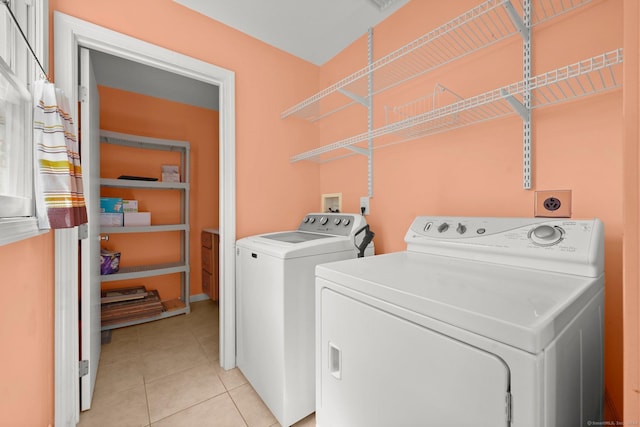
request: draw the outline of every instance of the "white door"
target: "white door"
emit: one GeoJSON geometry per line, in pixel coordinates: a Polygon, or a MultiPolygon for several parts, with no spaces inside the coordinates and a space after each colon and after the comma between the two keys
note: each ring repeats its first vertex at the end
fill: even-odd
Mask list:
{"type": "Polygon", "coordinates": [[[84,193],[88,216],[88,238],[81,241],[81,280],[80,333],[81,339],[80,358],[88,361],[88,374],[81,377],[80,406],[81,410],[90,410],[100,356],[101,344],[100,282],[99,267],[100,240],[99,211],[100,183],[99,127],[99,97],[89,49],[80,48],[80,84],[81,146],[83,163],[84,193]]]}
{"type": "Polygon", "coordinates": [[[318,426],[345,427],[507,427],[510,423],[506,405],[509,387],[509,370],[503,361],[494,355],[443,335],[364,303],[324,288],[321,293],[318,351],[318,378],[316,392],[316,421],[318,426]]]}

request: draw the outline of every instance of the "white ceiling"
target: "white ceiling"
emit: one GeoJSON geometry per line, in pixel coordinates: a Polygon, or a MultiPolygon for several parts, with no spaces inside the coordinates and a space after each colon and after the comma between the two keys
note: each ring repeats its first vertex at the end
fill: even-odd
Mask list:
{"type": "Polygon", "coordinates": [[[317,65],[322,65],[357,39],[409,1],[409,0],[231,0],[174,0],[175,2],[247,34],[264,42],[317,65]]]}
{"type": "Polygon", "coordinates": [[[91,56],[98,85],[104,86],[169,100],[185,104],[192,105],[217,111],[219,107],[219,95],[217,86],[209,84],[173,73],[125,59],[97,51],[92,51],[91,56]]]}

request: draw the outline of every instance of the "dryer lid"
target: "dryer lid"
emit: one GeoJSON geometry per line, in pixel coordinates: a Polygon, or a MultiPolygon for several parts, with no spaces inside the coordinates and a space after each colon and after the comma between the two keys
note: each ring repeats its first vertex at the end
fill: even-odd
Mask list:
{"type": "Polygon", "coordinates": [[[408,252],[400,252],[349,261],[340,261],[317,266],[316,273],[318,277],[411,311],[535,354],[545,348],[595,295],[603,289],[604,277],[592,278],[441,256],[408,252]]]}

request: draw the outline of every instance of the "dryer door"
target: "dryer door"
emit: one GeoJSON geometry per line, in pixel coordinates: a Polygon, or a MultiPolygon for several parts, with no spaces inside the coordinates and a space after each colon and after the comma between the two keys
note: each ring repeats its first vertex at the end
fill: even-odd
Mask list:
{"type": "Polygon", "coordinates": [[[320,290],[317,360],[317,425],[324,427],[420,426],[491,427],[510,425],[508,411],[509,369],[502,359],[496,356],[326,288],[320,290]]]}

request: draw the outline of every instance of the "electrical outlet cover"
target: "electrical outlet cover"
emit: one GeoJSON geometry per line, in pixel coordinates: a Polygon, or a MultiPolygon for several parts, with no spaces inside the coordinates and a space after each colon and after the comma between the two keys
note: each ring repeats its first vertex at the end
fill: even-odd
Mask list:
{"type": "Polygon", "coordinates": [[[364,197],[360,197],[360,202],[361,212],[363,207],[364,209],[363,215],[369,215],[370,210],[369,207],[369,197],[365,196],[364,197]]]}
{"type": "Polygon", "coordinates": [[[534,217],[552,217],[571,218],[571,190],[549,190],[547,191],[535,191],[534,212],[534,217]]]}

